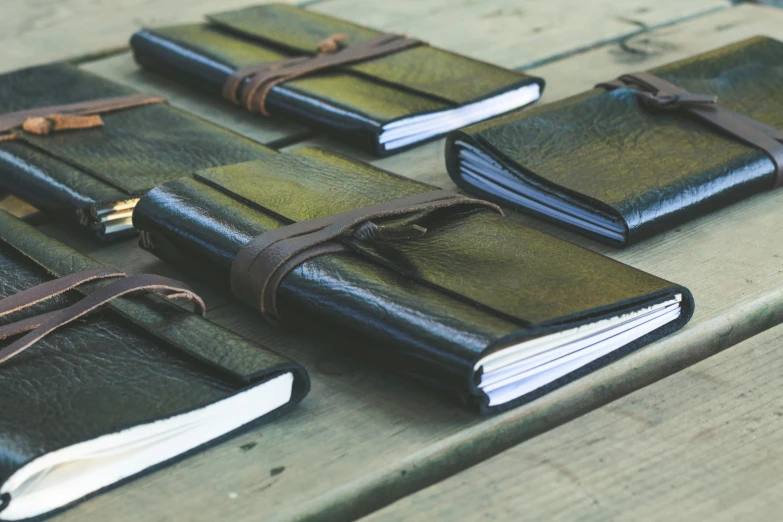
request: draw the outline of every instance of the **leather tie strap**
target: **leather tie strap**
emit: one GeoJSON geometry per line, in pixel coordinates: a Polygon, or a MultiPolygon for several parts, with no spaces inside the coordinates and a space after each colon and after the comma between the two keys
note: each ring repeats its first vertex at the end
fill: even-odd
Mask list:
{"type": "MultiPolygon", "coordinates": [[[[124,96],[112,97],[67,104],[28,109],[0,115],[0,134],[9,132],[22,126],[26,131],[38,134],[47,134],[53,131],[75,129],[92,128],[104,124],[98,115],[109,112],[153,104],[167,102],[164,98],[154,95],[140,93],[124,96]]],[[[0,136],[0,140],[16,138],[15,134],[11,133],[0,136]]]]}
{"type": "Polygon", "coordinates": [[[223,97],[235,104],[240,105],[252,112],[259,112],[267,116],[266,101],[268,95],[275,86],[302,76],[338,66],[366,61],[421,45],[426,45],[422,41],[401,35],[386,34],[346,47],[341,48],[348,35],[337,34],[329,37],[318,45],[320,53],[314,56],[300,56],[268,63],[252,65],[235,71],[226,81],[223,88],[223,97]],[[242,86],[246,79],[248,84],[242,86]]]}
{"type": "Polygon", "coordinates": [[[727,133],[746,144],[761,150],[769,156],[775,166],[775,188],[783,187],[783,132],[775,128],[736,112],[730,110],[717,104],[717,97],[711,96],[694,95],[679,87],[650,73],[642,72],[620,76],[616,81],[601,83],[596,86],[609,89],[624,88],[632,85],[645,90],[638,93],[639,100],[647,107],[656,110],[677,110],[685,112],[710,125],[727,133]]]}
{"type": "Polygon", "coordinates": [[[242,247],[232,265],[231,274],[231,288],[235,296],[258,309],[271,322],[279,322],[276,295],[283,278],[292,270],[309,259],[327,253],[343,251],[347,247],[335,239],[343,237],[365,242],[409,239],[422,236],[428,231],[419,225],[387,226],[374,224],[377,219],[399,217],[449,207],[462,206],[470,208],[486,208],[503,215],[502,211],[498,206],[486,201],[470,198],[448,190],[438,190],[389,201],[371,206],[284,226],[259,235],[242,247]]]}
{"type": "Polygon", "coordinates": [[[206,310],[203,300],[182,283],[160,276],[149,274],[129,276],[112,269],[97,268],[88,270],[53,280],[0,300],[0,316],[23,309],[56,296],[89,281],[103,278],[120,277],[123,278],[96,290],[74,304],[61,310],[45,313],[5,325],[0,326],[0,339],[25,332],[30,332],[0,351],[0,364],[17,355],[53,331],[91,312],[118,297],[137,291],[150,291],[168,299],[185,298],[194,301],[203,316],[206,310]]]}

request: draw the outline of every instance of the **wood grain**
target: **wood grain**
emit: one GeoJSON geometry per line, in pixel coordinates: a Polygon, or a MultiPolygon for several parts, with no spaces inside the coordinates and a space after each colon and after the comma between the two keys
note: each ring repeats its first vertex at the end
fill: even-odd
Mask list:
{"type": "Polygon", "coordinates": [[[633,520],[727,521],[736,520],[778,521],[783,508],[783,387],[780,376],[783,371],[783,326],[779,326],[661,381],[521,445],[394,504],[362,520],[370,521],[489,520],[517,520],[600,521],[633,520]]]}
{"type": "MultiPolygon", "coordinates": [[[[343,520],[366,514],[541,433],[621,397],[783,322],[783,237],[769,233],[778,228],[783,210],[783,191],[766,193],[623,251],[612,251],[552,228],[552,232],[570,240],[580,241],[623,261],[689,287],[697,298],[697,313],[686,329],[526,406],[490,419],[479,419],[418,385],[348,356],[334,346],[351,342],[347,339],[328,339],[315,327],[302,338],[265,326],[257,315],[234,303],[212,310],[209,318],[249,337],[276,348],[306,364],[313,377],[313,392],[295,414],[249,432],[164,470],[142,478],[63,514],[61,520],[95,520],[168,519],[211,520],[230,515],[232,520],[343,520]]],[[[737,17],[756,20],[733,33],[736,38],[754,35],[763,27],[780,26],[782,12],[745,6],[734,8],[737,17]]],[[[721,12],[668,28],[659,41],[685,41],[725,21],[721,12]]],[[[424,180],[412,164],[434,154],[429,146],[380,162],[424,180]]],[[[592,63],[600,77],[615,77],[620,67],[612,52],[602,52],[592,63]]],[[[581,73],[584,54],[561,61],[562,75],[581,73]]],[[[688,44],[688,52],[706,50],[716,43],[697,39],[688,44]]],[[[534,227],[545,228],[538,222],[516,216],[534,227]]],[[[619,44],[604,49],[622,52],[619,44]]],[[[574,81],[573,92],[584,88],[574,81]]],[[[647,36],[658,39],[658,30],[647,36]]]]}
{"type": "MultiPolygon", "coordinates": [[[[133,32],[145,26],[156,26],[201,21],[205,13],[228,10],[246,6],[249,0],[202,0],[197,2],[186,0],[31,0],[15,1],[7,0],[2,2],[0,21],[0,72],[54,61],[78,58],[87,55],[99,55],[116,50],[127,48],[128,40],[133,32]]],[[[255,4],[265,0],[254,0],[255,4]]]]}
{"type": "Polygon", "coordinates": [[[398,0],[391,2],[369,2],[365,0],[323,0],[308,8],[313,10],[391,32],[406,33],[425,40],[434,45],[508,67],[529,67],[542,62],[553,60],[650,29],[728,7],[732,3],[727,0],[592,0],[587,4],[582,0],[515,2],[504,0],[398,0]]]}

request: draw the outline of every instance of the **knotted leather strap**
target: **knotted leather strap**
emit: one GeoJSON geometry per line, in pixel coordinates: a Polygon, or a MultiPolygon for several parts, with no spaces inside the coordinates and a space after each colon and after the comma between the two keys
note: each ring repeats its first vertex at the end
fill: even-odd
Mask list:
{"type": "MultiPolygon", "coordinates": [[[[159,96],[139,93],[125,96],[112,97],[67,104],[28,109],[0,115],[0,134],[6,133],[24,125],[26,130],[41,134],[45,134],[52,131],[85,128],[91,128],[102,124],[101,118],[78,118],[152,104],[165,103],[165,99],[159,96]],[[37,132],[36,128],[43,129],[37,132]]],[[[0,139],[12,139],[14,134],[7,134],[0,139]]]]}
{"type": "Polygon", "coordinates": [[[486,201],[470,198],[448,190],[439,190],[393,200],[363,208],[292,224],[259,235],[246,244],[239,252],[232,265],[231,274],[231,287],[235,296],[257,308],[271,323],[279,320],[276,297],[277,290],[283,278],[293,269],[307,260],[323,254],[345,250],[345,246],[334,239],[341,237],[348,237],[361,241],[399,240],[419,237],[428,231],[419,225],[389,226],[377,225],[372,220],[397,217],[443,208],[459,206],[490,209],[502,215],[502,211],[498,206],[486,201]]]}
{"type": "Polygon", "coordinates": [[[91,293],[81,300],[66,308],[42,314],[12,323],[0,327],[0,340],[24,332],[31,332],[0,351],[0,364],[17,355],[51,332],[91,312],[118,297],[136,291],[151,291],[168,299],[185,298],[193,300],[204,316],[206,308],[203,300],[180,282],[152,274],[128,276],[116,270],[104,268],[96,268],[72,274],[59,279],[53,280],[0,300],[0,316],[23,309],[63,293],[89,281],[104,278],[122,278],[91,293]]]}
{"type": "Polygon", "coordinates": [[[783,187],[783,131],[718,105],[716,96],[695,95],[677,86],[650,73],[640,72],[621,76],[615,81],[598,84],[597,86],[609,89],[623,88],[632,85],[647,91],[638,93],[639,98],[646,106],[655,110],[677,110],[685,112],[749,145],[760,149],[769,156],[775,166],[775,188],[783,187]]]}
{"type": "Polygon", "coordinates": [[[386,34],[340,49],[340,45],[344,40],[343,35],[333,35],[317,46],[323,52],[314,56],[300,56],[263,64],[254,65],[237,70],[228,78],[223,88],[223,96],[235,104],[240,105],[252,112],[259,112],[267,116],[266,99],[270,91],[277,85],[305,75],[333,67],[366,61],[424,44],[424,42],[401,35],[386,34]],[[248,80],[247,84],[242,86],[244,80],[248,80]]]}

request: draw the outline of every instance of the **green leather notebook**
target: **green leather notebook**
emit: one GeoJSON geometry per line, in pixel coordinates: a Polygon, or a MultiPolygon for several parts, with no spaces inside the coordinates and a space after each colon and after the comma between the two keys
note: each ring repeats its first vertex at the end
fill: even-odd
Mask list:
{"type": "MultiPolygon", "coordinates": [[[[380,236],[364,237],[346,232],[329,244],[343,249],[306,260],[284,277],[277,293],[280,321],[297,327],[333,329],[360,342],[363,355],[427,382],[482,412],[491,414],[533,399],[601,365],[681,328],[693,314],[693,299],[687,289],[520,224],[486,208],[454,207],[373,221],[374,225],[416,228],[421,236],[407,239],[380,236]]],[[[182,269],[229,291],[229,274],[238,252],[254,237],[293,222],[301,222],[433,191],[434,187],[407,179],[348,158],[317,149],[301,149],[262,160],[208,170],[155,188],[142,198],[134,213],[134,224],[141,232],[141,246],[182,269]]]]}
{"type": "MultiPolygon", "coordinates": [[[[98,492],[201,449],[251,423],[271,420],[288,411],[308,394],[309,380],[303,366],[215,325],[193,313],[154,295],[115,298],[101,309],[54,331],[0,366],[0,520],[20,520],[39,517],[64,508],[98,492]]],[[[0,304],[3,299],[51,280],[102,266],[5,212],[0,212],[0,304]]],[[[0,314],[0,327],[67,307],[111,285],[111,281],[94,281],[25,309],[0,314]]],[[[2,350],[17,337],[0,340],[2,350]]]]}
{"type": "MultiPolygon", "coordinates": [[[[297,119],[307,124],[323,127],[353,144],[382,156],[406,149],[455,129],[528,105],[539,98],[544,85],[543,80],[427,45],[422,45],[367,61],[316,72],[276,86],[270,92],[267,103],[269,112],[276,117],[297,119]]],[[[344,45],[348,48],[379,36],[379,31],[287,4],[265,4],[208,16],[206,23],[144,29],[131,38],[131,47],[140,65],[219,96],[227,79],[236,71],[253,65],[270,63],[291,57],[314,55],[320,41],[336,34],[347,36],[344,45]]]]}
{"type": "MultiPolygon", "coordinates": [[[[130,108],[100,115],[105,123],[101,127],[39,135],[21,130],[14,131],[18,139],[0,142],[0,189],[19,196],[39,208],[81,223],[103,240],[132,235],[131,215],[138,198],[155,186],[200,169],[261,158],[270,152],[265,146],[164,103],[130,108]]],[[[135,94],[134,90],[65,64],[52,64],[24,69],[0,75],[0,114],[111,97],[135,94]]]]}
{"type": "MultiPolygon", "coordinates": [[[[548,105],[502,117],[452,133],[447,140],[446,157],[450,176],[464,190],[527,212],[615,246],[632,244],[775,186],[775,164],[765,152],[687,112],[689,107],[672,97],[657,106],[649,104],[650,94],[633,84],[612,89],[600,87],[548,105]]],[[[704,99],[717,99],[717,107],[735,112],[747,126],[747,117],[774,130],[783,128],[783,43],[770,38],[756,37],[648,71],[661,79],[704,99]]],[[[716,106],[705,105],[701,110],[707,117],[717,112],[716,106]]],[[[783,141],[783,131],[776,130],[777,142],[783,141]]]]}

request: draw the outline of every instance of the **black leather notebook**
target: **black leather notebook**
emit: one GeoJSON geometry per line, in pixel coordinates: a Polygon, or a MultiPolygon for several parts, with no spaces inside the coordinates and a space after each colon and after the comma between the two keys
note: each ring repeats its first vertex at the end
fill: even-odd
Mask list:
{"type": "Polygon", "coordinates": [[[776,165],[770,155],[746,140],[759,132],[783,164],[783,144],[783,90],[783,43],[764,37],[756,37],[652,70],[656,82],[670,84],[656,94],[633,78],[621,78],[564,100],[457,131],[448,137],[446,154],[450,177],[467,191],[557,223],[617,247],[630,244],[776,186],[776,165]]]}
{"type": "MultiPolygon", "coordinates": [[[[154,186],[204,168],[261,158],[269,151],[264,146],[164,103],[157,103],[100,114],[104,125],[92,128],[54,132],[42,135],[18,128],[12,130],[14,139],[6,139],[10,134],[0,135],[0,189],[17,195],[41,209],[78,221],[105,239],[132,235],[131,213],[139,197],[154,186]]],[[[29,68],[0,75],[0,115],[26,110],[138,94],[134,90],[68,65],[56,64],[29,68]]]]}
{"type": "MultiPolygon", "coordinates": [[[[119,297],[105,307],[56,330],[17,355],[0,364],[0,520],[22,520],[44,516],[213,443],[248,424],[274,419],[302,400],[309,390],[309,379],[301,365],[219,327],[181,307],[156,296],[119,297]]],[[[0,301],[50,280],[102,266],[4,212],[0,212],[0,301]]],[[[0,328],[77,303],[83,298],[108,287],[109,282],[93,281],[29,308],[0,315],[0,328]]],[[[0,340],[0,352],[19,337],[0,340]]]]}
{"type": "MultiPolygon", "coordinates": [[[[365,355],[448,392],[484,413],[501,411],[530,400],[605,363],[681,328],[693,314],[693,299],[687,289],[509,220],[485,204],[460,200],[463,204],[365,222],[356,228],[341,230],[336,238],[321,245],[320,255],[309,254],[283,278],[276,292],[278,321],[303,328],[332,328],[359,340],[365,355]]],[[[244,285],[231,282],[238,255],[255,238],[303,222],[405,198],[427,196],[436,188],[406,179],[357,161],[317,149],[301,149],[259,161],[212,169],[157,187],[141,199],[134,213],[134,224],[141,232],[141,245],[161,258],[224,289],[244,292],[244,285]]]]}
{"type": "Polygon", "coordinates": [[[381,156],[406,149],[455,129],[528,105],[539,98],[544,85],[543,80],[497,66],[406,39],[413,46],[369,59],[313,71],[273,84],[268,92],[254,101],[251,92],[262,92],[266,87],[253,84],[253,74],[242,75],[232,94],[225,90],[228,79],[239,71],[257,69],[292,58],[311,57],[321,50],[337,58],[341,51],[354,52],[359,45],[373,47],[382,32],[287,4],[266,4],[208,16],[206,23],[147,29],[137,32],[130,40],[134,55],[140,65],[239,104],[253,111],[297,120],[329,129],[335,135],[381,156]],[[327,52],[322,45],[335,37],[337,42],[327,52]]]}

